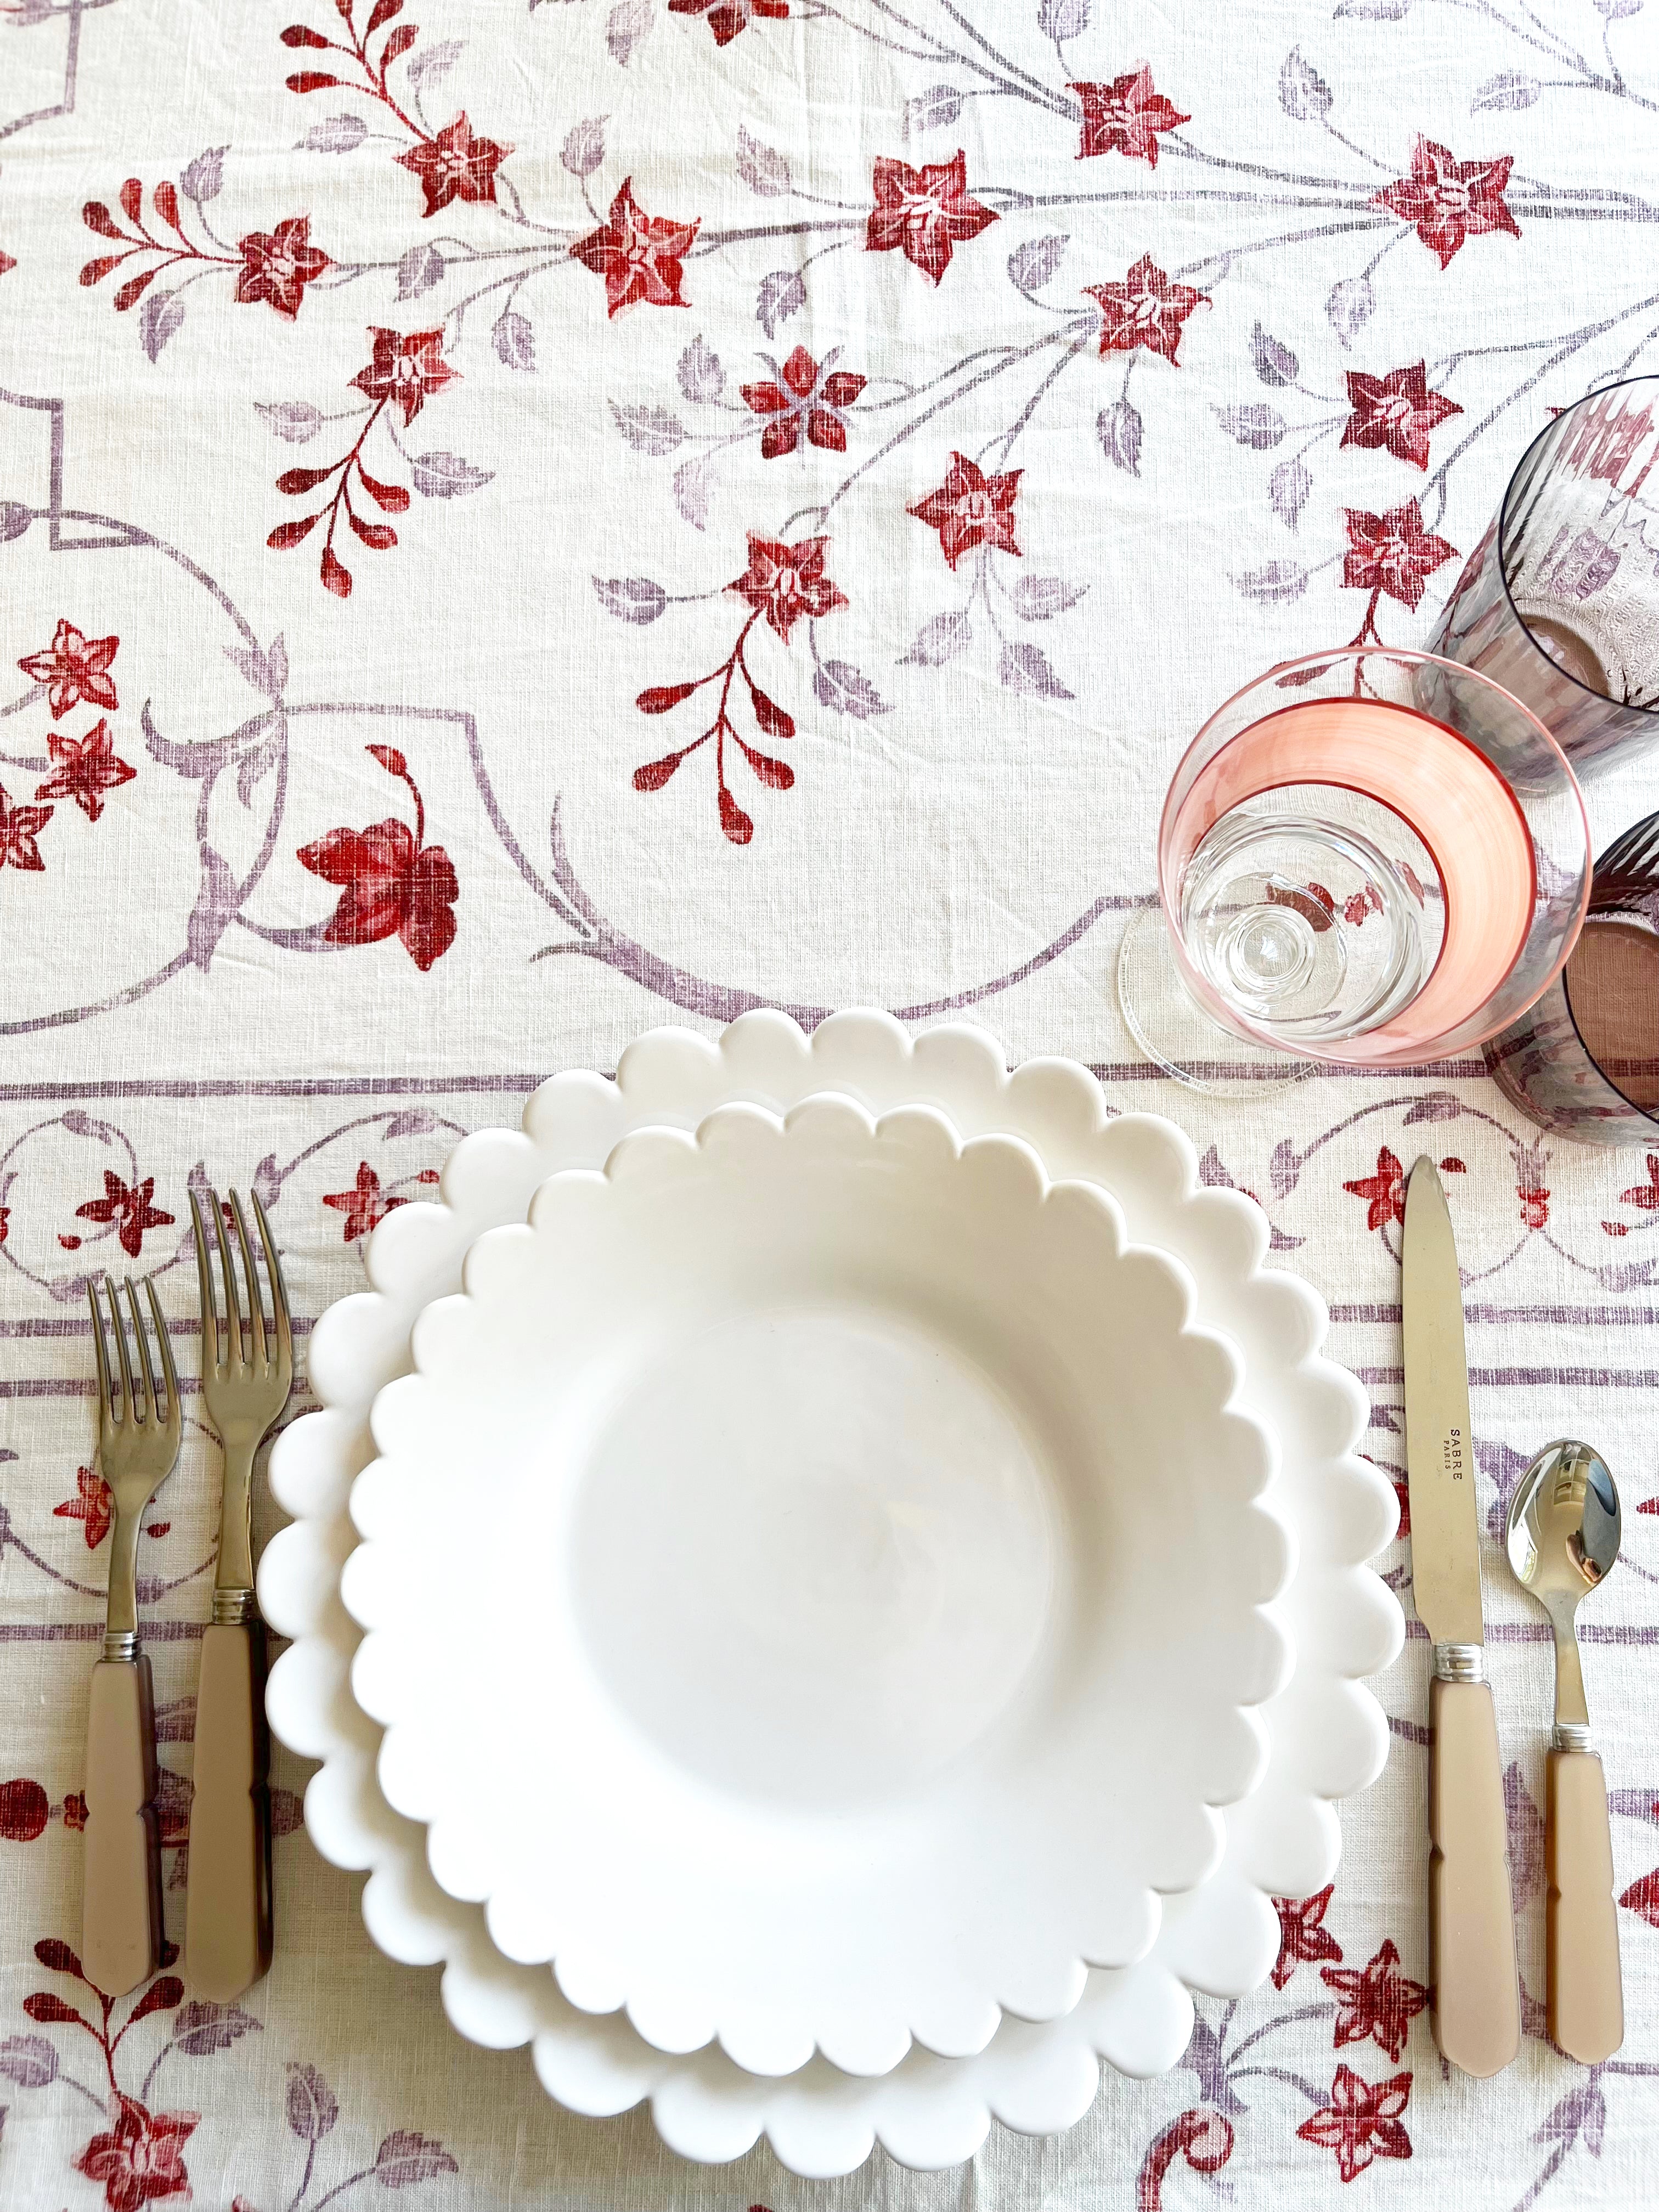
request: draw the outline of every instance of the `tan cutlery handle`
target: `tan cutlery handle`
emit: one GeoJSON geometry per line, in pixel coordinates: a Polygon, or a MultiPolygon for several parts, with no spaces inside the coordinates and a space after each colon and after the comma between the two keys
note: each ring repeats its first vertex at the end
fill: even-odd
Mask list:
{"type": "Polygon", "coordinates": [[[264,1640],[263,1623],[256,1620],[245,1625],[210,1625],[202,1642],[195,1732],[195,1759],[185,1929],[185,1973],[195,1993],[228,2002],[266,1972],[271,1956],[270,1842],[267,1733],[264,1720],[264,1640]]]}
{"type": "Polygon", "coordinates": [[[152,1685],[149,1658],[142,1654],[129,1661],[100,1661],[92,1668],[85,1783],[84,1885],[82,1961],[88,1979],[107,1996],[125,1994],[147,1978],[159,1966],[161,1914],[152,1685]]]}
{"type": "Polygon", "coordinates": [[[1548,2027],[1560,2049],[1589,2065],[1605,2060],[1620,2048],[1624,2034],[1621,1978],[1607,1802],[1601,1760],[1594,1752],[1552,1751],[1547,1769],[1547,1916],[1548,2027]]]}
{"type": "Polygon", "coordinates": [[[1429,1816],[1431,1846],[1430,1914],[1437,2040],[1444,2057],[1472,2075],[1488,2078],[1506,2066],[1518,2055],[1521,2026],[1514,1922],[1507,1853],[1506,1814],[1494,1710],[1489,1686],[1480,1681],[1448,1681],[1435,1678],[1431,1686],[1431,1745],[1429,1816]]]}

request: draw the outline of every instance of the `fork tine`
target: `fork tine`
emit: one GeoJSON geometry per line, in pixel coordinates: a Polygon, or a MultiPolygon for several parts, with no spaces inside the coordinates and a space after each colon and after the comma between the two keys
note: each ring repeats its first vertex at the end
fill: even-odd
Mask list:
{"type": "Polygon", "coordinates": [[[292,1363],[291,1327],[285,1284],[277,1251],[263,1204],[256,1189],[250,1194],[261,1237],[272,1298],[275,1337],[278,1358],[291,1373],[292,1363]]]}
{"type": "Polygon", "coordinates": [[[111,1311],[122,1388],[122,1418],[130,1425],[137,1420],[137,1413],[133,1389],[133,1376],[117,1292],[112,1279],[106,1273],[104,1279],[105,1291],[111,1311]]]}
{"type": "Polygon", "coordinates": [[[179,1384],[167,1326],[156,1293],[153,1276],[143,1278],[155,1329],[167,1394],[167,1409],[165,1425],[169,1434],[176,1440],[181,1431],[181,1410],[179,1384]]]}
{"type": "Polygon", "coordinates": [[[225,1295],[227,1342],[225,1356],[229,1364],[239,1368],[244,1364],[240,1307],[234,1267],[222,1206],[216,1190],[210,1191],[225,1295]]]}
{"type": "Polygon", "coordinates": [[[230,1195],[237,1239],[247,1285],[251,1334],[253,1358],[262,1368],[267,1362],[267,1346],[263,1310],[263,1299],[240,1195],[233,1188],[230,1195]]]}
{"type": "Polygon", "coordinates": [[[219,1363],[219,1333],[202,1210],[197,1192],[191,1188],[190,1196],[198,1267],[204,1367],[216,1367],[219,1363]]]}
{"type": "Polygon", "coordinates": [[[132,1279],[129,1275],[125,1279],[125,1288],[139,1354],[145,1389],[145,1401],[143,1419],[153,1425],[160,1425],[161,1415],[148,1337],[137,1295],[132,1279]]]}
{"type": "Polygon", "coordinates": [[[97,1295],[94,1279],[88,1277],[86,1285],[92,1316],[92,1331],[99,1401],[99,1425],[100,1446],[110,1429],[112,1419],[111,1379],[102,1312],[97,1295]]]}

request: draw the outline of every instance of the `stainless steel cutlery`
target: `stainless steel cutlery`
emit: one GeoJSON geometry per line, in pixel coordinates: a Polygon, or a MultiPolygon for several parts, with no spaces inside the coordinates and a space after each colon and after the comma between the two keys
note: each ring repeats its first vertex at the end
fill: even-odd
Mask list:
{"type": "Polygon", "coordinates": [[[161,1390],[137,1291],[130,1277],[125,1284],[136,1352],[131,1352],[114,1282],[104,1276],[109,1332],[96,1284],[88,1283],[97,1382],[98,1463],[114,1503],[103,1656],[92,1670],[88,1730],[82,1959],[88,1979],[111,1996],[128,1992],[156,1970],[161,1950],[161,1900],[153,1697],[149,1660],[137,1647],[137,1553],[143,1513],[178,1459],[182,1431],[179,1390],[165,1323],[151,1279],[144,1278],[165,1391],[161,1390]]]}
{"type": "Polygon", "coordinates": [[[222,1442],[224,1466],[212,1622],[203,1636],[195,1733],[195,1774],[184,1966],[191,1987],[207,1997],[228,2002],[267,1971],[271,1952],[270,1848],[264,1625],[256,1610],[251,1546],[251,1486],[255,1455],[287,1401],[292,1382],[292,1344],[288,1303],[276,1247],[258,1194],[252,1198],[270,1289],[272,1320],[267,1329],[258,1274],[240,1196],[232,1191],[230,1208],[240,1276],[220,1200],[210,1193],[222,1297],[217,1300],[202,1205],[191,1192],[202,1327],[202,1387],[204,1408],[222,1442]]]}

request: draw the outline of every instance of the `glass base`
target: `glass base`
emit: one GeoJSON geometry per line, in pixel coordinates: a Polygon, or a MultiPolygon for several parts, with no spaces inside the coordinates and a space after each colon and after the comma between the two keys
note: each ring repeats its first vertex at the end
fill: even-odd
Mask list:
{"type": "Polygon", "coordinates": [[[1219,1027],[1188,993],[1176,967],[1162,908],[1150,908],[1133,915],[1122,939],[1117,962],[1118,997],[1126,1025],[1146,1057],[1166,1074],[1194,1091],[1218,1097],[1259,1097],[1290,1088],[1314,1073],[1316,1062],[1286,1057],[1236,1037],[1219,1027]]]}

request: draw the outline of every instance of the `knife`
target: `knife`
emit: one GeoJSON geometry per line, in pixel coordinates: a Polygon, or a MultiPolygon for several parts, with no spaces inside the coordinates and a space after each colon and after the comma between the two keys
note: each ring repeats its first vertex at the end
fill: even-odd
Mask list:
{"type": "Polygon", "coordinates": [[[1416,1610],[1433,1644],[1429,1796],[1431,1951],[1437,2040],[1443,2057],[1471,2075],[1488,2078],[1509,2064],[1520,2050],[1521,2020],[1504,1798],[1494,1708],[1484,1673],[1484,1638],[1474,1452],[1468,1401],[1462,1285],[1449,1212],[1435,1164],[1419,1157],[1409,1177],[1403,1235],[1402,1284],[1406,1414],[1413,1584],[1416,1610]]]}

